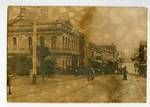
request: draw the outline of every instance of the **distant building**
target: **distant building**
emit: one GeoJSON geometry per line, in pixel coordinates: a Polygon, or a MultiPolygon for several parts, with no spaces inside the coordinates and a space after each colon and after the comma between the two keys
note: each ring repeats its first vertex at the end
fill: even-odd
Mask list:
{"type": "Polygon", "coordinates": [[[93,60],[99,60],[103,61],[112,60],[117,60],[119,52],[118,54],[118,52],[115,45],[114,44],[108,45],[96,45],[92,43],[88,43],[87,51],[88,55],[87,53],[88,59],[93,60]]]}

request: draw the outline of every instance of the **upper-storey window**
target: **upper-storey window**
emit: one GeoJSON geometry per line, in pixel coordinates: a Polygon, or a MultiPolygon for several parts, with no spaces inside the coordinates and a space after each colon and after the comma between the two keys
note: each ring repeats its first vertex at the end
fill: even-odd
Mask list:
{"type": "Polygon", "coordinates": [[[51,43],[52,49],[56,49],[56,36],[54,34],[51,38],[52,43],[51,41],[51,43]]]}
{"type": "Polygon", "coordinates": [[[32,48],[32,38],[30,37],[29,36],[28,41],[29,48],[32,48]]]}
{"type": "Polygon", "coordinates": [[[63,48],[64,50],[64,35],[62,39],[62,42],[63,46],[62,44],[63,48]]]}
{"type": "Polygon", "coordinates": [[[67,49],[67,43],[68,45],[67,36],[65,39],[65,49],[67,49]]]}
{"type": "Polygon", "coordinates": [[[13,37],[13,48],[16,48],[17,46],[17,41],[16,37],[13,37]]]}
{"type": "Polygon", "coordinates": [[[92,51],[91,56],[94,57],[94,51],[92,51]]]}
{"type": "Polygon", "coordinates": [[[43,36],[41,36],[40,39],[40,46],[43,46],[44,48],[45,44],[45,40],[43,36]]]}
{"type": "Polygon", "coordinates": [[[66,48],[70,49],[70,39],[68,37],[68,47],[66,48]]]}

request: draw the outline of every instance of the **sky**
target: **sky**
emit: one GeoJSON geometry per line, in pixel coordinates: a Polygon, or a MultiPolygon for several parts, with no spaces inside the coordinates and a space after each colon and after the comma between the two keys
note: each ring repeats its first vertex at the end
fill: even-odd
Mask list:
{"type": "MultiPolygon", "coordinates": [[[[129,52],[127,51],[132,51],[139,46],[139,42],[144,40],[145,42],[147,39],[147,10],[146,8],[138,7],[78,7],[60,7],[54,6],[56,7],[26,7],[25,12],[25,16],[29,18],[31,20],[40,20],[52,22],[59,19],[60,20],[70,20],[73,26],[77,29],[85,33],[85,35],[89,42],[95,43],[97,45],[103,45],[112,44],[112,42],[118,46],[116,47],[120,50],[124,50],[127,54],[129,52]]],[[[8,12],[8,19],[12,19],[16,17],[19,13],[20,11],[20,7],[16,7],[12,6],[14,7],[9,7],[8,12]]]]}

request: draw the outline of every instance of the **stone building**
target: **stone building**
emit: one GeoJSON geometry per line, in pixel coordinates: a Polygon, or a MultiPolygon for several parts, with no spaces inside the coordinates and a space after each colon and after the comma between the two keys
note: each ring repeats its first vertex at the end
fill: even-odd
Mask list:
{"type": "Polygon", "coordinates": [[[100,60],[104,60],[117,59],[118,58],[118,54],[119,54],[117,50],[116,45],[113,44],[109,45],[96,45],[92,43],[88,43],[87,49],[89,49],[87,51],[88,55],[87,53],[88,59],[95,59],[93,60],[97,59],[100,60]]]}
{"type": "MultiPolygon", "coordinates": [[[[80,67],[84,66],[83,57],[84,59],[84,51],[82,51],[84,47],[84,35],[78,31],[71,25],[70,21],[66,21],[56,20],[55,22],[47,23],[38,23],[36,24],[37,32],[37,46],[39,46],[41,42],[42,44],[49,49],[50,55],[47,57],[53,58],[56,63],[56,67],[60,69],[65,72],[68,71],[67,68],[74,67],[80,67]]],[[[27,70],[32,69],[32,65],[31,63],[29,64],[28,62],[32,62],[31,59],[32,59],[33,33],[33,25],[26,20],[20,18],[20,19],[9,22],[8,29],[8,67],[13,66],[14,67],[9,69],[16,71],[15,69],[20,70],[21,70],[26,67],[24,66],[29,66],[27,70]]],[[[37,62],[39,67],[40,66],[39,62],[37,62]]]]}
{"type": "Polygon", "coordinates": [[[89,67],[93,67],[97,73],[102,73],[102,72],[107,74],[110,73],[114,73],[118,66],[118,58],[119,54],[117,50],[116,45],[113,44],[109,45],[96,45],[92,43],[88,43],[87,50],[87,59],[88,65],[89,67]]]}

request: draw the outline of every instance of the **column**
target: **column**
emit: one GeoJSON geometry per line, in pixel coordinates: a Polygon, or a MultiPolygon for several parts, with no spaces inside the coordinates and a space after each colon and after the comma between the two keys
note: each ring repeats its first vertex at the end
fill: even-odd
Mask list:
{"type": "Polygon", "coordinates": [[[33,46],[32,59],[32,78],[33,80],[32,81],[34,85],[36,82],[36,78],[37,68],[36,70],[37,65],[36,60],[37,59],[36,54],[37,40],[37,34],[36,23],[34,23],[33,26],[33,46]]]}
{"type": "Polygon", "coordinates": [[[62,50],[64,50],[64,42],[65,44],[64,40],[64,36],[62,36],[62,50]]]}

